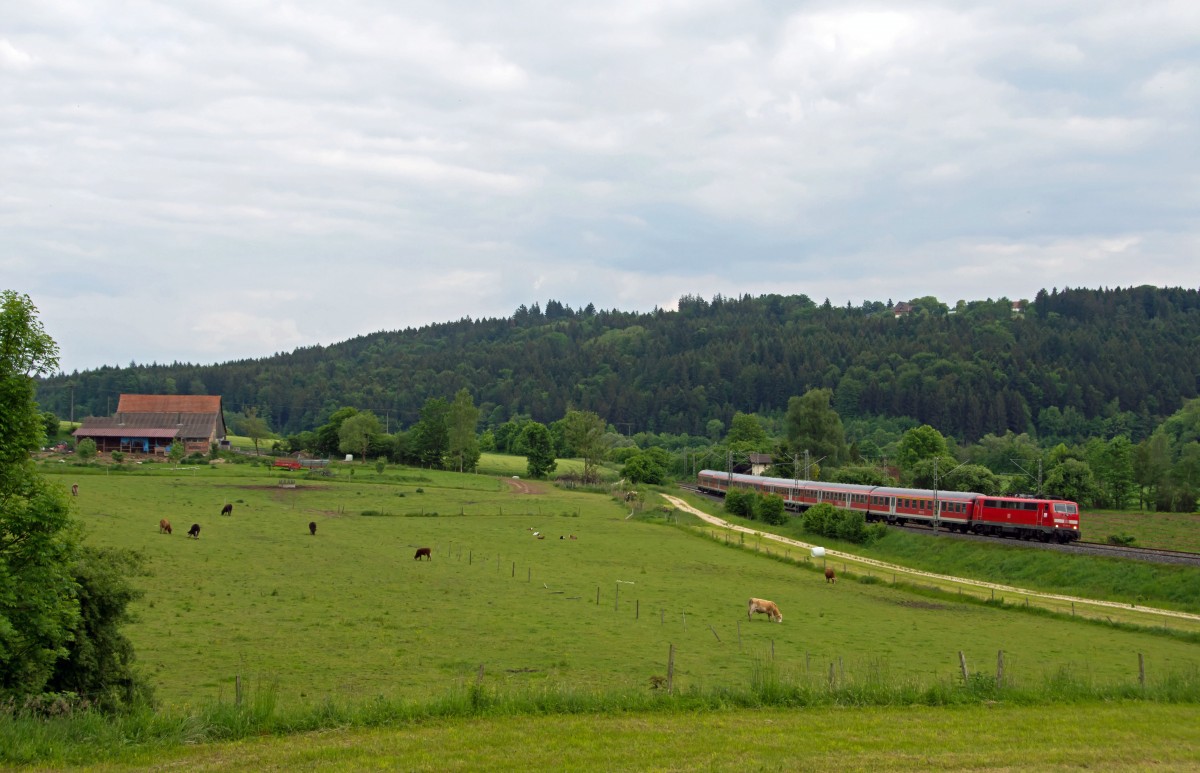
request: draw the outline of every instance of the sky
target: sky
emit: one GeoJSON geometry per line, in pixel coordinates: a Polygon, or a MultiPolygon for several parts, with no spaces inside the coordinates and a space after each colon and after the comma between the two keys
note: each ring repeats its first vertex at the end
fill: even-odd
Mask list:
{"type": "Polygon", "coordinates": [[[517,306],[556,300],[577,309],[672,310],[681,295],[804,294],[839,305],[935,296],[942,301],[1033,298],[1044,287],[1200,286],[1200,8],[1196,1],[760,2],[709,0],[611,0],[605,3],[234,0],[0,0],[0,287],[31,296],[68,372],[108,365],[226,362],[451,320],[511,316],[517,306]]]}

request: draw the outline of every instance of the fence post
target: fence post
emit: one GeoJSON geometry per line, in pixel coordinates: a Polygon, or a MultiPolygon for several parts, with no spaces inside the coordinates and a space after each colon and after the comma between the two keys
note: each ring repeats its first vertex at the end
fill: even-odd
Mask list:
{"type": "Polygon", "coordinates": [[[964,654],[961,650],[958,652],[960,663],[960,667],[964,683],[965,685],[968,681],[969,676],[964,654]]]}
{"type": "Polygon", "coordinates": [[[597,585],[596,596],[596,605],[599,605],[600,589],[599,585],[598,587],[597,585]]]}
{"type": "Polygon", "coordinates": [[[635,620],[640,619],[640,599],[635,600],[635,620]]]}
{"type": "Polygon", "coordinates": [[[710,623],[709,627],[714,636],[720,644],[721,640],[719,636],[711,624],[710,623]]]}
{"type": "Polygon", "coordinates": [[[239,674],[235,676],[235,704],[239,707],[242,703],[242,682],[239,674]]]}
{"type": "Polygon", "coordinates": [[[511,577],[515,578],[515,562],[512,562],[512,564],[511,577]]]}
{"type": "Polygon", "coordinates": [[[1145,678],[1144,655],[1139,652],[1138,655],[1139,682],[1140,688],[1145,689],[1145,678]]]}
{"type": "Polygon", "coordinates": [[[667,688],[668,694],[671,694],[673,690],[674,653],[674,645],[670,643],[669,648],[668,662],[667,669],[667,688]]]}
{"type": "Polygon", "coordinates": [[[997,688],[1001,688],[1003,681],[1004,665],[1003,650],[998,650],[997,661],[996,684],[997,688]]]}
{"type": "Polygon", "coordinates": [[[829,668],[828,681],[829,690],[832,691],[834,688],[836,683],[835,668],[834,664],[832,661],[829,668]]]}

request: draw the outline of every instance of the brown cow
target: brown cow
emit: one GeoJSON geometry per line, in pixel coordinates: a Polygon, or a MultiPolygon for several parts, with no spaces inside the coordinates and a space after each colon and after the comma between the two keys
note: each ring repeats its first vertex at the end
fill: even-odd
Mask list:
{"type": "Polygon", "coordinates": [[[198,539],[201,528],[199,524],[193,524],[188,532],[188,536],[193,538],[198,539]]]}
{"type": "Polygon", "coordinates": [[[824,575],[827,583],[836,583],[836,576],[833,567],[827,567],[824,571],[824,575]]]}
{"type": "Polygon", "coordinates": [[[172,528],[171,524],[169,520],[165,518],[160,519],[159,527],[160,529],[160,534],[164,533],[169,535],[172,534],[172,528]]]}
{"type": "Polygon", "coordinates": [[[768,600],[756,598],[750,598],[748,604],[748,620],[752,620],[752,613],[765,613],[771,621],[782,623],[782,615],[777,605],[773,602],[768,600]]]}
{"type": "Polygon", "coordinates": [[[317,524],[314,522],[310,522],[309,525],[310,534],[315,536],[317,528],[317,524]]]}
{"type": "Polygon", "coordinates": [[[431,561],[431,548],[427,547],[421,547],[416,550],[414,560],[420,560],[423,556],[431,561]]]}
{"type": "Polygon", "coordinates": [[[233,503],[228,503],[223,506],[221,511],[221,515],[231,515],[233,508],[233,503]]]}
{"type": "Polygon", "coordinates": [[[78,484],[73,484],[71,487],[72,495],[77,497],[78,493],[78,488],[79,490],[78,484]]]}

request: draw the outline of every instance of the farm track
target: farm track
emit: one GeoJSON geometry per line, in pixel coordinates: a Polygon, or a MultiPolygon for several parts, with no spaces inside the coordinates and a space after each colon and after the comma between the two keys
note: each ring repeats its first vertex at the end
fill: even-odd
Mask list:
{"type": "MultiPolygon", "coordinates": [[[[928,572],[835,550],[826,549],[826,556],[845,562],[905,575],[934,579],[942,582],[997,591],[1005,594],[1119,610],[1133,611],[1157,617],[1168,617],[1200,623],[1200,614],[1065,595],[1027,589],[990,582],[928,572]]],[[[788,546],[811,550],[815,545],[733,524],[695,508],[679,498],[665,494],[661,495],[675,507],[695,515],[710,524],[741,533],[750,534],[788,546]]]]}
{"type": "MultiPolygon", "coordinates": [[[[992,544],[1002,543],[1016,544],[1033,549],[1049,550],[1075,554],[1123,558],[1156,563],[1200,567],[1200,554],[1190,552],[1151,548],[1111,545],[1103,543],[1081,542],[1061,544],[1053,542],[1044,543],[1032,540],[1024,541],[953,531],[942,528],[937,533],[939,537],[980,541],[992,544]]],[[[932,527],[916,524],[909,524],[904,526],[890,525],[888,527],[918,532],[933,533],[932,527]]],[[[681,486],[688,492],[720,501],[719,497],[712,497],[691,486],[681,486]]]]}

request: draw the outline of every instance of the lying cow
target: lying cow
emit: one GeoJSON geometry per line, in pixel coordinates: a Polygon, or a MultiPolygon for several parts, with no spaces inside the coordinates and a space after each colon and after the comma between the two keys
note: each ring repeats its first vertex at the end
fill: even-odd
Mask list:
{"type": "Polygon", "coordinates": [[[193,538],[198,539],[201,528],[199,524],[193,524],[188,532],[188,536],[193,538]]]}
{"type": "Polygon", "coordinates": [[[827,567],[824,571],[824,575],[827,583],[836,583],[836,576],[833,567],[827,567]]]}
{"type": "Polygon", "coordinates": [[[169,535],[172,534],[172,528],[171,524],[169,520],[165,518],[160,520],[159,526],[160,530],[160,535],[164,533],[169,535]]]}
{"type": "Polygon", "coordinates": [[[750,598],[748,604],[748,620],[751,620],[754,613],[765,613],[771,621],[782,623],[782,615],[777,605],[773,602],[768,600],[756,598],[750,598]]]}
{"type": "Polygon", "coordinates": [[[427,547],[422,547],[417,549],[413,560],[420,560],[423,556],[431,561],[431,548],[427,547]]]}

